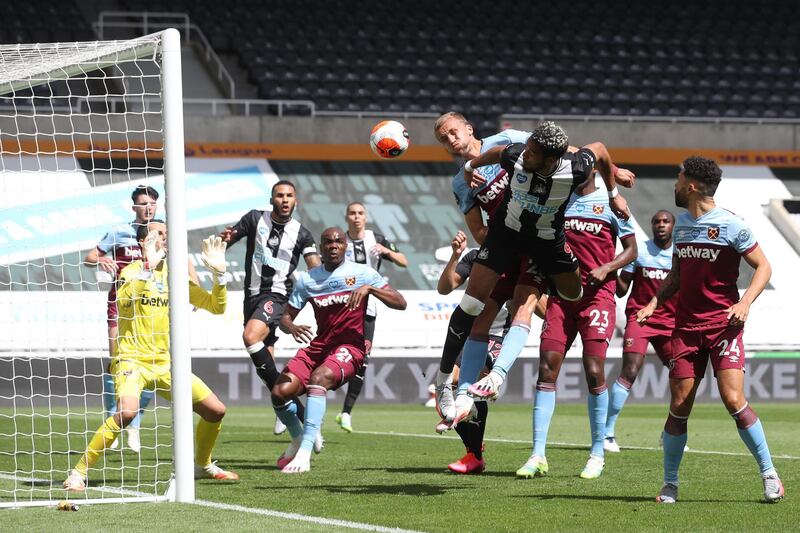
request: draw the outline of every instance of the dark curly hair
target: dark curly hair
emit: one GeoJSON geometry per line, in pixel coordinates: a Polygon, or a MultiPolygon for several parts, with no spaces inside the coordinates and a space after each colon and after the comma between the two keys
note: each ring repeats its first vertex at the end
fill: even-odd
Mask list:
{"type": "Polygon", "coordinates": [[[722,175],[722,171],[718,165],[713,160],[699,156],[690,156],[684,160],[682,164],[684,175],[689,178],[697,182],[701,187],[701,191],[704,195],[713,197],[721,180],[722,175]]]}
{"type": "Polygon", "coordinates": [[[569,145],[568,137],[563,128],[551,121],[546,121],[539,124],[536,129],[532,132],[530,138],[541,146],[543,155],[548,158],[552,156],[561,157],[566,153],[569,145]]]}

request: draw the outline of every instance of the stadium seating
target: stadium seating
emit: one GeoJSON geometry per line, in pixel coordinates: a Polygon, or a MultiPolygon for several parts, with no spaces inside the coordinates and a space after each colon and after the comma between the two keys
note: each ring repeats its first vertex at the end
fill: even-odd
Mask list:
{"type": "MultiPolygon", "coordinates": [[[[792,3],[773,0],[753,2],[717,0],[679,5],[576,0],[567,12],[556,2],[479,1],[463,4],[417,0],[397,5],[356,0],[341,5],[321,0],[219,2],[215,0],[119,0],[120,7],[133,11],[185,12],[204,31],[217,51],[235,55],[261,98],[310,99],[322,111],[351,111],[438,112],[452,108],[466,112],[483,132],[496,129],[498,115],[505,113],[647,116],[651,117],[800,118],[800,66],[798,58],[800,26],[792,3]]],[[[8,5],[0,35],[3,42],[91,39],[89,23],[76,13],[36,1],[8,5]]]]}
{"type": "Polygon", "coordinates": [[[205,0],[123,0],[128,10],[185,11],[210,37],[215,49],[236,53],[263,98],[301,98],[314,100],[319,110],[420,111],[464,110],[484,130],[496,129],[499,113],[528,113],[662,116],[800,118],[800,71],[797,54],[800,28],[791,3],[772,0],[757,3],[719,0],[677,5],[578,0],[565,12],[558,3],[497,1],[466,3],[415,1],[397,5],[356,0],[342,5],[318,0],[267,3],[254,0],[227,3],[205,0]]]}

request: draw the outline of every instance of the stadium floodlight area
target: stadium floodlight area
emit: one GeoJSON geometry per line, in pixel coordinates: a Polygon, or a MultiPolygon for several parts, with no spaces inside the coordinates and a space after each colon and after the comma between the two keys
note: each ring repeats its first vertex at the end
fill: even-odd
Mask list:
{"type": "Polygon", "coordinates": [[[180,40],[178,31],[173,29],[130,40],[64,43],[1,45],[0,53],[0,319],[0,507],[50,505],[67,498],[83,503],[162,500],[192,501],[194,497],[192,423],[188,340],[188,299],[180,40]],[[167,209],[157,216],[168,220],[169,299],[187,304],[170,306],[172,377],[172,403],[158,398],[144,414],[140,430],[142,449],[137,455],[125,446],[125,432],[121,433],[122,446],[107,450],[89,471],[86,492],[69,494],[61,486],[104,419],[102,378],[108,362],[108,331],[94,320],[82,321],[80,317],[106,313],[106,294],[112,280],[81,264],[83,258],[114,225],[132,221],[130,194],[139,183],[156,187],[167,209]]]}

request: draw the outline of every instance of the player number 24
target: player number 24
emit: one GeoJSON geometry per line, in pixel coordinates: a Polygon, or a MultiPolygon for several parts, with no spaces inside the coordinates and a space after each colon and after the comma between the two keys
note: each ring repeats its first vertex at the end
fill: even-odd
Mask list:
{"type": "Polygon", "coordinates": [[[721,356],[729,356],[733,353],[737,358],[740,354],[740,350],[738,346],[738,339],[734,338],[729,347],[729,341],[726,339],[722,339],[716,346],[720,348],[721,356]]]}

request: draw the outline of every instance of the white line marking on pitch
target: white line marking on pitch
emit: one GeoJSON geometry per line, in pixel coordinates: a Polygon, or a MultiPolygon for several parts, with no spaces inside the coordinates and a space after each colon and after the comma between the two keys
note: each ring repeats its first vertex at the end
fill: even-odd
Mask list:
{"type": "MultiPolygon", "coordinates": [[[[391,432],[363,431],[353,430],[353,434],[364,434],[380,436],[414,437],[416,438],[445,439],[460,440],[455,436],[446,436],[440,435],[391,432]]],[[[717,455],[737,456],[752,457],[749,453],[719,451],[707,450],[696,450],[691,448],[685,452],[687,453],[717,455]]],[[[508,443],[517,444],[532,444],[530,440],[495,438],[485,438],[484,440],[488,442],[508,443]]],[[[548,445],[582,448],[588,448],[589,446],[585,444],[562,442],[557,442],[549,441],[548,445]]],[[[660,451],[661,447],[621,446],[621,449],[652,451],[660,451]]],[[[779,459],[800,460],[800,456],[782,455],[772,455],[772,459],[779,459]]]]}
{"type": "Polygon", "coordinates": [[[422,533],[417,531],[398,528],[393,528],[369,524],[336,519],[317,517],[295,513],[290,513],[258,508],[254,508],[231,504],[227,504],[203,500],[196,500],[194,504],[218,509],[235,511],[268,516],[278,517],[293,520],[318,524],[328,526],[335,526],[353,529],[386,533],[422,533]]]}

